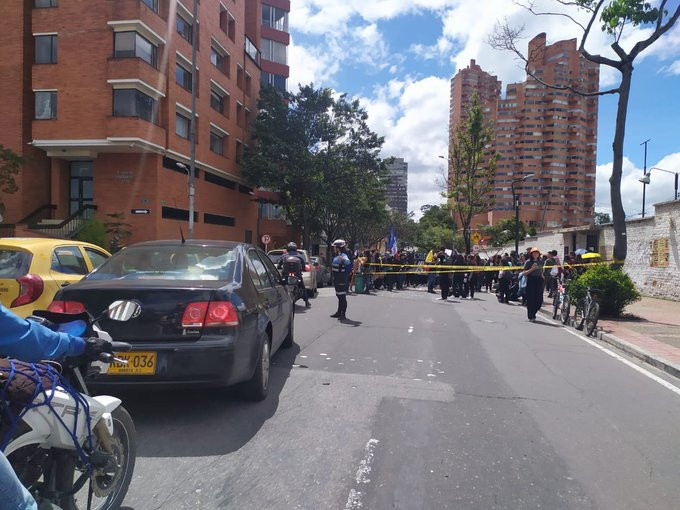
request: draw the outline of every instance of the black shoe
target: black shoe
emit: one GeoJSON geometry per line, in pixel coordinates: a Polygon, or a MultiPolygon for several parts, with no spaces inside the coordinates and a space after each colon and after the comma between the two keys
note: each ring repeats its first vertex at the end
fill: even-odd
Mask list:
{"type": "Polygon", "coordinates": [[[309,308],[310,306],[311,308],[311,303],[309,301],[305,301],[305,307],[309,308]]]}
{"type": "Polygon", "coordinates": [[[329,316],[332,318],[339,318],[343,316],[338,312],[337,312],[334,314],[329,316]]]}
{"type": "Polygon", "coordinates": [[[338,316],[338,319],[341,320],[346,320],[346,315],[344,314],[342,314],[338,316]]]}

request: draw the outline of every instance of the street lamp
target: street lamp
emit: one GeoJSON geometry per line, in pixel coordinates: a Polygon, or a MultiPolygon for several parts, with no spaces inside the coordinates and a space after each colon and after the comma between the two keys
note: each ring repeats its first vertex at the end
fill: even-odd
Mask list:
{"type": "Polygon", "coordinates": [[[643,142],[639,145],[644,145],[644,157],[643,178],[639,181],[643,183],[643,188],[642,211],[642,218],[646,217],[645,216],[645,204],[646,186],[648,183],[648,179],[646,183],[644,180],[648,175],[646,166],[647,158],[647,144],[652,139],[648,139],[643,142]]]}
{"type": "Polygon", "coordinates": [[[188,238],[193,240],[194,230],[194,211],[195,207],[194,203],[195,193],[195,187],[194,180],[195,172],[193,166],[190,168],[184,164],[179,162],[175,165],[187,172],[188,178],[188,190],[189,212],[189,221],[188,238]]]}
{"type": "Polygon", "coordinates": [[[674,175],[675,176],[674,185],[674,200],[678,200],[678,190],[679,172],[674,172],[664,169],[656,167],[652,167],[643,177],[639,179],[639,182],[643,183],[643,185],[650,185],[650,175],[652,170],[657,170],[674,175]]]}
{"type": "Polygon", "coordinates": [[[513,203],[515,210],[515,253],[518,257],[519,243],[519,198],[516,193],[514,187],[516,183],[525,181],[527,179],[536,175],[532,173],[524,176],[519,179],[512,180],[511,187],[513,198],[513,203]]]}

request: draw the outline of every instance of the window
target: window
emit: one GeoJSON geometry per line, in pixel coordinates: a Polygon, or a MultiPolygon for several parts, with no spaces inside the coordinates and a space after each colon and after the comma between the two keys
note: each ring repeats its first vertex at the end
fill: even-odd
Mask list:
{"type": "Polygon", "coordinates": [[[144,4],[158,14],[159,10],[158,0],[141,0],[144,4]]]}
{"type": "Polygon", "coordinates": [[[63,246],[55,249],[52,256],[51,266],[51,270],[64,274],[79,275],[85,275],[89,272],[86,265],[84,257],[78,247],[74,246],[63,246]]]}
{"type": "Polygon", "coordinates": [[[277,91],[284,92],[287,90],[287,78],[283,76],[263,71],[261,73],[261,86],[269,85],[274,87],[277,91]]]}
{"type": "Polygon", "coordinates": [[[248,265],[251,277],[256,288],[259,290],[268,288],[272,286],[267,270],[262,261],[258,256],[255,250],[250,250],[248,253],[249,264],[248,265]]]}
{"type": "Polygon", "coordinates": [[[192,77],[191,72],[186,69],[182,66],[176,63],[176,80],[177,84],[190,91],[192,90],[192,77]]]}
{"type": "Polygon", "coordinates": [[[58,5],[58,0],[35,0],[35,8],[40,8],[57,7],[58,5]]]}
{"type": "Polygon", "coordinates": [[[91,262],[94,270],[106,261],[108,257],[103,253],[93,249],[85,247],[85,251],[91,262]]]}
{"type": "Polygon", "coordinates": [[[251,76],[247,73],[245,73],[245,89],[246,95],[250,96],[252,91],[252,80],[251,76]]]}
{"type": "Polygon", "coordinates": [[[176,28],[181,37],[188,41],[190,43],[192,42],[192,38],[193,28],[191,23],[184,19],[181,15],[177,14],[176,17],[176,28]]]}
{"type": "MultiPolygon", "coordinates": [[[[169,219],[176,220],[189,221],[189,211],[185,209],[163,206],[161,211],[162,219],[169,219]]],[[[199,214],[196,210],[194,213],[194,222],[198,223],[199,214]]]]}
{"type": "Polygon", "coordinates": [[[243,156],[243,143],[237,139],[236,144],[235,161],[239,164],[242,160],[243,156]]]}
{"type": "Polygon", "coordinates": [[[262,6],[262,24],[268,27],[281,31],[288,32],[288,13],[282,9],[264,4],[262,6]]]}
{"type": "Polygon", "coordinates": [[[35,119],[40,120],[52,120],[57,118],[57,91],[37,91],[35,94],[35,119]]]}
{"type": "Polygon", "coordinates": [[[152,66],[157,68],[157,48],[152,43],[136,32],[118,32],[114,34],[114,58],[128,58],[135,57],[140,58],[152,66]]]}
{"type": "Polygon", "coordinates": [[[35,37],[35,64],[57,64],[57,35],[40,35],[35,37]]]}
{"type": "MultiPolygon", "coordinates": [[[[272,261],[268,256],[261,252],[260,253],[260,257],[264,264],[268,272],[271,281],[277,284],[281,281],[281,275],[272,261]]],[[[252,243],[252,231],[246,231],[246,237],[245,242],[252,243]],[[247,233],[250,232],[250,240],[247,239],[247,233]]]]}
{"type": "Polygon", "coordinates": [[[184,138],[189,139],[190,135],[190,119],[176,112],[176,134],[184,138]]]}
{"type": "Polygon", "coordinates": [[[212,108],[222,114],[224,114],[224,98],[218,93],[215,90],[211,89],[211,93],[210,104],[212,108]]]}
{"type": "Polygon", "coordinates": [[[220,155],[224,155],[224,144],[226,136],[215,130],[211,128],[210,137],[210,150],[215,153],[220,155]]]}
{"type": "Polygon", "coordinates": [[[236,114],[237,126],[242,127],[244,123],[243,119],[244,115],[244,108],[242,104],[238,103],[237,104],[237,109],[236,114]]]}
{"type": "Polygon", "coordinates": [[[205,171],[205,181],[227,188],[232,189],[236,188],[236,182],[221,177],[205,171]]]}
{"type": "Polygon", "coordinates": [[[237,86],[240,90],[244,90],[244,69],[239,64],[237,67],[237,76],[236,83],[237,81],[237,86]]]}
{"type": "Polygon", "coordinates": [[[262,58],[267,60],[285,65],[287,65],[287,46],[282,43],[268,39],[262,38],[261,42],[262,46],[262,58]]]}
{"type": "Polygon", "coordinates": [[[138,117],[153,123],[158,123],[158,102],[153,98],[136,89],[115,89],[113,92],[113,115],[120,117],[138,117]]]}
{"type": "Polygon", "coordinates": [[[204,213],[204,223],[225,226],[235,226],[235,218],[233,217],[214,214],[204,213]]]}
{"type": "Polygon", "coordinates": [[[230,59],[228,54],[225,55],[224,53],[218,50],[213,46],[211,46],[211,54],[210,59],[212,64],[217,68],[224,74],[228,76],[229,74],[229,63],[230,59]]]}

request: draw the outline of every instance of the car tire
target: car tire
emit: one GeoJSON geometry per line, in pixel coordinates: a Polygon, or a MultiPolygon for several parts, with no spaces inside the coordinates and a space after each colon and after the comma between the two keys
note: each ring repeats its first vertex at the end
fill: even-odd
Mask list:
{"type": "Polygon", "coordinates": [[[291,348],[294,343],[294,322],[295,314],[293,309],[291,316],[289,326],[288,333],[281,345],[282,348],[291,348]]]}
{"type": "Polygon", "coordinates": [[[243,383],[242,388],[242,395],[246,400],[253,401],[262,401],[267,397],[269,385],[270,357],[271,353],[271,348],[269,338],[265,335],[262,341],[257,359],[253,375],[250,380],[243,383]]]}

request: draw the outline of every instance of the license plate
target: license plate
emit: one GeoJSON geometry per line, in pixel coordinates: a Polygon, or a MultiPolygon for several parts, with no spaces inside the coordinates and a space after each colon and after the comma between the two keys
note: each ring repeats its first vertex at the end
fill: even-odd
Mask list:
{"type": "Polygon", "coordinates": [[[110,365],[107,373],[109,375],[155,375],[157,352],[127,352],[125,353],[115,353],[116,357],[127,361],[127,364],[113,363],[110,365]]]}

